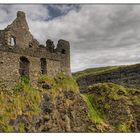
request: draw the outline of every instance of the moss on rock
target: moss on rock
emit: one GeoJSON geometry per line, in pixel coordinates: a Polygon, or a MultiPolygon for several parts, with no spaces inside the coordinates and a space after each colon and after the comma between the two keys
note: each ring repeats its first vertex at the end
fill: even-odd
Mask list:
{"type": "MultiPolygon", "coordinates": [[[[113,132],[128,132],[137,131],[137,127],[135,124],[136,122],[135,117],[136,115],[138,119],[139,117],[138,113],[140,111],[135,111],[135,113],[134,114],[134,110],[138,110],[140,103],[139,105],[140,99],[140,91],[138,90],[127,88],[123,88],[125,87],[116,84],[110,83],[100,83],[93,85],[88,88],[89,93],[84,94],[82,95],[87,104],[88,108],[88,115],[90,119],[92,119],[93,122],[103,122],[111,127],[113,132]],[[98,120],[102,120],[103,121],[98,121],[98,120]],[[99,114],[101,115],[96,115],[99,114]],[[136,107],[137,105],[137,109],[136,107]]],[[[102,127],[104,126],[102,125],[101,125],[102,127]]]]}
{"type": "Polygon", "coordinates": [[[34,86],[30,85],[29,81],[26,77],[22,77],[15,86],[12,91],[7,91],[1,84],[0,89],[0,104],[1,108],[0,113],[0,132],[84,132],[88,131],[87,126],[91,123],[88,121],[86,104],[85,103],[80,95],[79,89],[74,79],[65,75],[61,73],[53,78],[46,75],[41,75],[38,82],[38,86],[34,86]],[[48,89],[42,87],[43,84],[46,84],[50,86],[48,89]]]}
{"type": "Polygon", "coordinates": [[[13,132],[17,131],[21,132],[25,132],[26,127],[29,127],[27,126],[23,127],[22,123],[18,123],[18,118],[22,116],[26,116],[26,120],[29,122],[32,122],[33,116],[39,116],[40,114],[40,110],[39,106],[41,102],[42,98],[42,94],[39,91],[39,90],[33,87],[29,84],[27,79],[22,77],[19,81],[15,86],[12,92],[7,91],[1,87],[0,92],[0,104],[1,108],[0,115],[0,132],[13,132]],[[22,125],[22,129],[21,127],[22,125]]]}

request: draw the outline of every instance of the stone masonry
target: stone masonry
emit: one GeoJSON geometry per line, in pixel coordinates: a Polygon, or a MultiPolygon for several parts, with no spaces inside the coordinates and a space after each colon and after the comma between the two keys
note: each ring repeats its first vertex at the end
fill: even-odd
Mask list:
{"type": "Polygon", "coordinates": [[[39,44],[39,42],[35,39],[34,38],[30,32],[29,29],[26,19],[25,13],[21,11],[17,11],[17,17],[13,22],[13,23],[7,26],[4,30],[0,30],[0,81],[4,82],[6,86],[11,87],[18,81],[20,76],[24,75],[28,76],[31,82],[32,83],[36,83],[37,80],[40,74],[46,74],[50,76],[54,76],[58,73],[63,72],[68,75],[71,75],[70,66],[70,46],[68,41],[63,40],[59,40],[57,46],[55,47],[52,41],[48,39],[46,42],[46,46],[39,44]]]}

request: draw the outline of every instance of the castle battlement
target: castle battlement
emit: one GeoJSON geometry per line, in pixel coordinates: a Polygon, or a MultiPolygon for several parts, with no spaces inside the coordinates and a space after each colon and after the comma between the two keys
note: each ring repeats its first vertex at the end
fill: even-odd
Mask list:
{"type": "Polygon", "coordinates": [[[42,74],[46,74],[50,76],[54,76],[58,73],[63,72],[68,75],[71,75],[70,66],[70,47],[69,42],[61,39],[58,42],[57,46],[54,46],[54,43],[49,38],[46,42],[46,46],[40,44],[33,36],[30,32],[29,29],[26,19],[26,16],[24,12],[18,10],[16,19],[9,25],[3,30],[0,30],[0,67],[1,71],[0,76],[0,80],[5,81],[10,85],[12,85],[18,80],[21,75],[25,75],[29,77],[31,81],[36,81],[39,75],[42,74]]]}

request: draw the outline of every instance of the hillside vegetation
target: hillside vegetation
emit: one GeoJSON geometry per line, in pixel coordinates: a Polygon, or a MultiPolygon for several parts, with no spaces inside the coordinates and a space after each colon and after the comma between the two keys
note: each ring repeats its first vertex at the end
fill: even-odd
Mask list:
{"type": "Polygon", "coordinates": [[[134,64],[136,65],[120,66],[113,66],[97,68],[92,68],[82,71],[73,74],[73,76],[76,80],[79,86],[83,100],[86,102],[88,109],[88,116],[94,125],[96,127],[92,128],[91,126],[91,130],[95,132],[140,132],[140,64],[134,64]]]}
{"type": "Polygon", "coordinates": [[[140,90],[125,88],[119,85],[118,85],[111,83],[100,83],[89,87],[89,93],[83,94],[81,95],[87,104],[88,108],[88,115],[92,122],[95,123],[96,129],[97,130],[93,129],[93,131],[102,132],[139,132],[140,130],[140,90]]]}
{"type": "Polygon", "coordinates": [[[22,77],[19,81],[15,86],[12,91],[7,91],[2,83],[0,85],[0,104],[1,108],[0,113],[0,132],[84,132],[89,131],[88,129],[89,123],[87,115],[87,110],[86,105],[79,93],[79,89],[76,83],[72,77],[65,76],[64,74],[58,74],[56,77],[52,78],[45,75],[40,76],[38,82],[38,86],[34,86],[30,85],[29,81],[26,77],[22,77]]]}
{"type": "Polygon", "coordinates": [[[106,82],[113,83],[124,86],[125,87],[135,88],[140,89],[140,64],[134,64],[136,65],[121,66],[105,67],[89,69],[86,70],[81,72],[74,73],[73,76],[76,80],[80,88],[81,93],[88,92],[88,86],[98,83],[102,83],[106,82]]]}
{"type": "Polygon", "coordinates": [[[114,70],[117,70],[126,68],[133,67],[137,65],[140,65],[140,64],[134,64],[132,65],[128,65],[114,66],[98,67],[96,68],[89,68],[82,71],[80,71],[73,73],[73,77],[76,79],[80,78],[81,77],[85,77],[89,75],[96,75],[101,74],[106,72],[110,72],[114,70]]]}
{"type": "Polygon", "coordinates": [[[126,67],[124,66],[108,66],[106,67],[102,67],[92,68],[86,69],[82,71],[80,71],[73,73],[73,77],[76,79],[81,78],[79,77],[84,77],[88,75],[94,75],[109,71],[117,69],[121,67],[126,67]]]}

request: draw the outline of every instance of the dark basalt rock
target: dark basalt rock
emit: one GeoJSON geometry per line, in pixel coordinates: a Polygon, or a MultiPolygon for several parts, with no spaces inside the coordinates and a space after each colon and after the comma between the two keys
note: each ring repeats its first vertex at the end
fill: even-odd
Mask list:
{"type": "Polygon", "coordinates": [[[53,109],[53,105],[50,97],[48,94],[46,94],[42,97],[44,97],[44,100],[42,102],[41,107],[44,113],[51,113],[53,109]]]}
{"type": "Polygon", "coordinates": [[[45,82],[42,86],[42,88],[47,89],[51,89],[51,86],[46,83],[45,82]]]}
{"type": "Polygon", "coordinates": [[[74,93],[72,92],[65,92],[64,94],[65,98],[72,100],[74,99],[74,93]]]}

